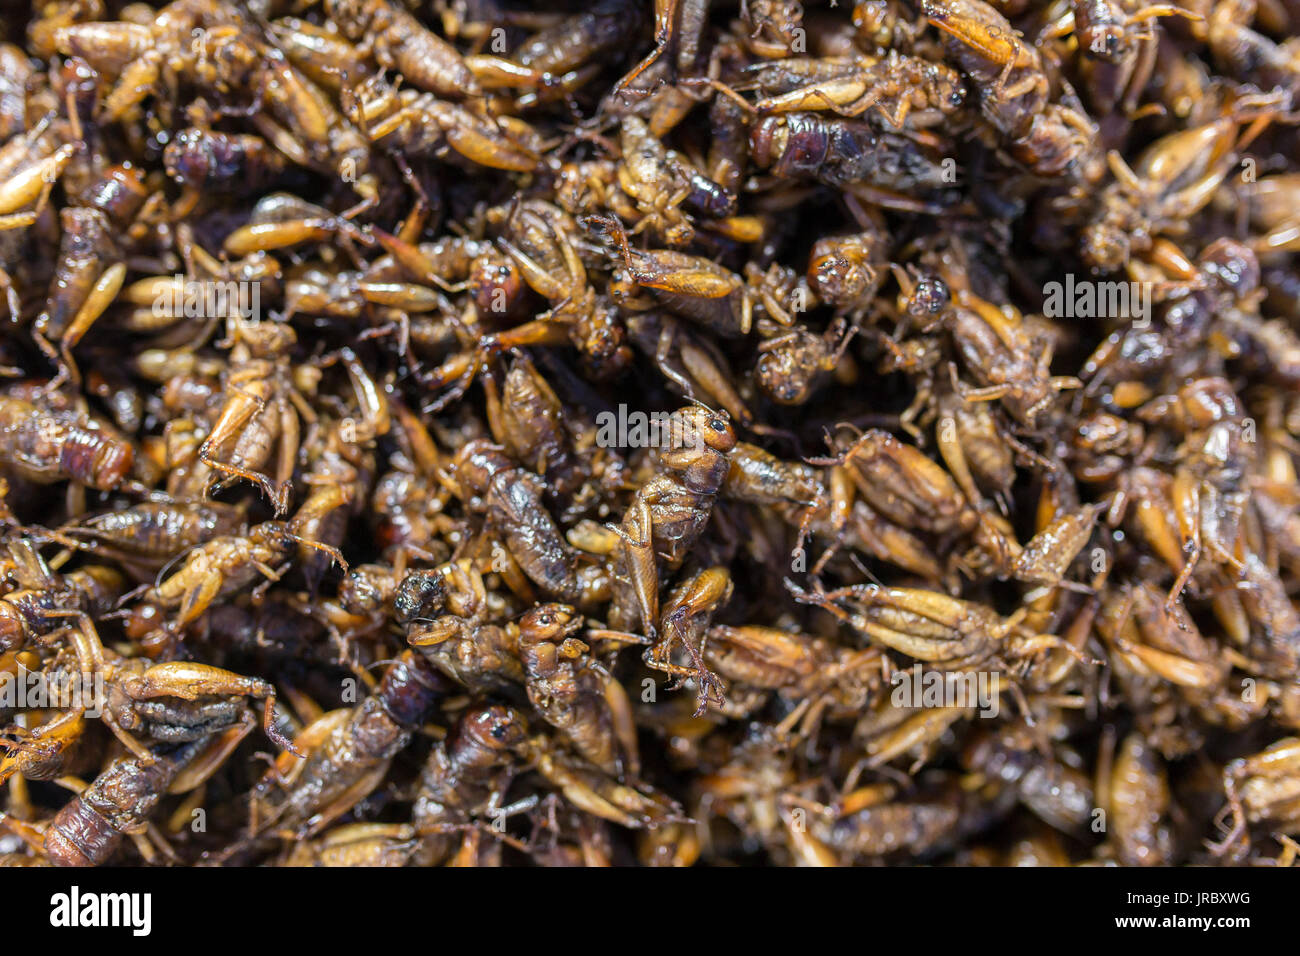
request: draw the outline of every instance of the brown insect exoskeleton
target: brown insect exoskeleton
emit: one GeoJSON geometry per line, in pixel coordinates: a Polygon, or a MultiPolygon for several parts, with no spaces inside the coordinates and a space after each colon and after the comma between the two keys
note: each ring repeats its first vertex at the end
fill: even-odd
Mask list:
{"type": "Polygon", "coordinates": [[[547,603],[531,610],[519,622],[518,650],[523,664],[529,699],[547,723],[565,736],[579,754],[605,773],[619,778],[639,776],[639,758],[631,704],[623,687],[595,657],[588,644],[574,634],[583,628],[583,620],[571,606],[547,603]]]}
{"type": "Polygon", "coordinates": [[[303,526],[348,502],[343,487],[326,485],[310,496],[290,521],[269,521],[253,526],[246,533],[213,538],[185,553],[180,567],[167,577],[160,575],[155,584],[141,588],[143,602],[148,606],[176,609],[176,618],[170,626],[175,632],[183,629],[200,617],[214,601],[243,590],[261,577],[268,583],[278,581],[284,568],[277,569],[290,555],[295,545],[303,545],[328,555],[346,571],[347,563],[336,548],[307,538],[302,534],[303,526]]]}
{"type": "Polygon", "coordinates": [[[615,586],[615,613],[610,620],[615,627],[625,628],[640,623],[646,635],[654,639],[659,619],[659,560],[668,571],[680,567],[689,549],[702,532],[710,514],[712,504],[729,471],[728,455],[735,446],[735,435],[727,419],[702,406],[688,406],[669,416],[665,447],[658,449],[659,473],[639,489],[616,531],[621,539],[621,565],[615,586]]]}
{"type": "Polygon", "coordinates": [[[1096,131],[1087,117],[1075,109],[1049,101],[1050,83],[1039,52],[1024,40],[998,11],[981,0],[924,0],[922,11],[930,23],[947,34],[945,46],[948,55],[975,84],[983,115],[1006,140],[1010,153],[1042,176],[1062,175],[1084,153],[1096,131]]]}
{"type": "MultiPolygon", "coordinates": [[[[327,713],[304,728],[294,739],[294,749],[306,755],[285,752],[254,790],[250,807],[249,841],[273,832],[291,839],[317,834],[358,803],[380,784],[394,755],[403,750],[447,687],[414,651],[405,651],[389,668],[376,690],[355,707],[327,713]]],[[[230,852],[245,848],[238,843],[230,852]]]]}
{"type": "Polygon", "coordinates": [[[106,864],[114,858],[124,837],[131,836],[145,861],[157,860],[160,853],[171,855],[171,851],[148,821],[168,793],[181,793],[199,787],[252,726],[247,723],[211,738],[206,737],[178,745],[158,744],[143,757],[122,757],[109,764],[89,785],[82,785],[76,796],[49,821],[35,826],[4,816],[0,821],[56,866],[93,866],[106,864]]]}
{"type": "Polygon", "coordinates": [[[1249,826],[1267,824],[1277,832],[1294,834],[1297,822],[1295,806],[1297,789],[1300,784],[1300,742],[1293,738],[1284,738],[1260,752],[1231,762],[1223,770],[1223,783],[1228,802],[1224,810],[1231,815],[1231,826],[1222,840],[1209,847],[1217,857],[1240,851],[1239,841],[1249,846],[1249,826]]]}

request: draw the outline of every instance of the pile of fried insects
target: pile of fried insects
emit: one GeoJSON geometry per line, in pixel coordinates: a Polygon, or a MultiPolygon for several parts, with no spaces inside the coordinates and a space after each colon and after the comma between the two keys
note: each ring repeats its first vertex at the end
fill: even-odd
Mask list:
{"type": "Polygon", "coordinates": [[[1300,854],[1300,138],[1300,1],[1004,0],[580,0],[531,6],[502,0],[176,0],[7,1],[0,36],[0,859],[11,865],[1292,865],[1300,854]]]}

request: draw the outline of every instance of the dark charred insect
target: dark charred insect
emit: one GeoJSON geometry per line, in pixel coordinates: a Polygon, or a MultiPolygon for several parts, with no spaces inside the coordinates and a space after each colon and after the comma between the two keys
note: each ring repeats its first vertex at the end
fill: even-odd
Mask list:
{"type": "Polygon", "coordinates": [[[839,118],[811,112],[788,112],[765,117],[754,124],[750,136],[751,157],[756,166],[784,179],[813,180],[829,185],[848,188],[862,186],[877,192],[899,194],[898,205],[927,208],[929,197],[942,191],[948,181],[938,152],[897,134],[879,131],[870,123],[860,120],[839,118]]]}
{"type": "Polygon", "coordinates": [[[305,755],[281,754],[276,766],[255,789],[250,810],[250,839],[266,833],[279,833],[291,838],[318,833],[361,800],[380,783],[393,756],[404,748],[443,692],[445,686],[416,653],[406,652],[389,668],[377,689],[353,709],[328,713],[307,726],[294,739],[294,748],[305,755]]]}
{"type": "Polygon", "coordinates": [[[263,138],[246,134],[228,134],[192,127],[179,132],[164,152],[165,167],[169,175],[178,182],[195,190],[254,190],[274,182],[284,167],[284,160],[263,138]]]}
{"type": "Polygon", "coordinates": [[[500,803],[511,778],[518,770],[519,752],[527,739],[527,727],[517,714],[502,705],[472,708],[463,714],[444,740],[432,750],[421,772],[418,791],[412,810],[411,825],[420,839],[416,857],[422,865],[433,865],[447,859],[459,842],[457,836],[469,840],[467,832],[477,825],[490,829],[518,810],[500,803]]]}
{"type": "MultiPolygon", "coordinates": [[[[146,858],[157,857],[159,853],[141,833],[163,798],[170,792],[180,792],[179,778],[191,766],[204,761],[210,749],[229,750],[228,741],[220,737],[212,741],[205,738],[177,746],[160,744],[145,757],[122,757],[110,764],[47,823],[36,827],[9,819],[4,822],[11,829],[15,829],[55,865],[80,867],[103,865],[113,859],[125,837],[134,834],[146,858]]],[[[201,778],[195,782],[185,781],[187,790],[201,783],[201,778]]]]}

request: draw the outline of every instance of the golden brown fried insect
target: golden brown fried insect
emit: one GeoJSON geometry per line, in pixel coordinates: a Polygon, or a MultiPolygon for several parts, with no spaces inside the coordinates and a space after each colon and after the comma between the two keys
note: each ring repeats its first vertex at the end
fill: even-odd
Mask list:
{"type": "Polygon", "coordinates": [[[1273,827],[1275,832],[1294,833],[1296,822],[1297,757],[1300,753],[1300,745],[1295,738],[1284,738],[1258,753],[1232,761],[1224,770],[1223,779],[1229,805],[1224,810],[1231,810],[1231,828],[1225,837],[1210,849],[1219,856],[1235,850],[1237,841],[1244,838],[1249,843],[1248,827],[1263,824],[1273,827]]]}
{"type": "Polygon", "coordinates": [[[109,667],[108,693],[101,716],[121,742],[139,759],[148,762],[153,756],[131,731],[136,731],[154,741],[180,743],[205,739],[241,721],[244,715],[243,703],[230,698],[249,697],[264,700],[263,727],[269,738],[288,751],[293,747],[274,727],[275,689],[267,682],[208,665],[183,662],[151,664],[136,658],[109,667]]]}
{"type": "Polygon", "coordinates": [[[756,67],[759,87],[772,94],[758,101],[754,108],[759,115],[806,110],[829,110],[843,116],[856,117],[875,109],[890,126],[900,130],[911,116],[914,126],[928,126],[961,108],[966,96],[965,87],[957,71],[943,64],[891,50],[884,58],[863,57],[842,62],[795,60],[790,65],[791,78],[784,83],[780,63],[756,67]],[[817,75],[809,76],[807,82],[796,85],[797,79],[810,64],[817,75]],[[781,78],[774,83],[769,75],[776,71],[781,78]]]}
{"type": "Polygon", "coordinates": [[[295,843],[279,865],[289,867],[399,867],[407,865],[418,846],[414,828],[405,824],[350,824],[334,827],[315,840],[295,843]]]}
{"type": "Polygon", "coordinates": [[[667,571],[677,569],[709,519],[711,506],[729,471],[728,455],[735,446],[735,435],[728,421],[702,406],[688,406],[669,417],[666,445],[657,451],[661,472],[638,490],[617,531],[621,542],[621,566],[616,575],[613,613],[610,622],[616,628],[634,627],[638,621],[648,637],[655,638],[659,619],[659,559],[667,571]]]}
{"type": "Polygon", "coordinates": [[[255,482],[275,505],[277,516],[288,511],[292,474],[301,431],[300,416],[310,422],[315,416],[297,387],[289,353],[298,338],[291,327],[274,323],[235,320],[230,324],[235,343],[231,353],[231,367],[225,379],[226,402],[198,452],[200,461],[218,473],[255,482]],[[275,457],[275,479],[260,471],[275,457]]]}
{"type": "Polygon", "coordinates": [[[177,609],[173,629],[183,629],[204,613],[214,601],[243,590],[261,577],[270,582],[278,581],[283,569],[278,567],[290,556],[295,545],[305,545],[327,554],[347,570],[347,563],[336,548],[304,537],[301,530],[305,524],[346,503],[345,491],[339,486],[324,486],[303,504],[291,521],[268,521],[254,526],[245,533],[212,538],[186,553],[182,564],[172,573],[144,590],[142,598],[146,605],[177,609]]]}
{"type": "Polygon", "coordinates": [[[68,480],[103,490],[115,489],[129,479],[136,456],[134,446],[91,418],[63,409],[42,407],[17,397],[0,396],[0,434],[7,436],[0,451],[0,461],[22,478],[44,484],[68,480]]]}
{"type": "Polygon", "coordinates": [[[533,171],[541,161],[528,144],[529,128],[517,119],[498,119],[477,113],[468,107],[438,99],[431,94],[393,88],[380,76],[373,76],[362,82],[357,90],[349,92],[346,108],[349,118],[375,145],[407,155],[444,154],[448,148],[472,163],[494,169],[519,172],[533,171]]]}
{"type": "Polygon", "coordinates": [[[385,0],[328,0],[325,12],[350,40],[360,43],[384,69],[396,71],[417,87],[443,96],[458,97],[477,97],[483,91],[456,49],[426,27],[403,7],[385,0]]]}
{"type": "Polygon", "coordinates": [[[1089,119],[1079,111],[1049,100],[1050,84],[1039,52],[1025,41],[996,9],[980,0],[924,0],[921,10],[930,23],[947,34],[945,48],[949,57],[970,77],[978,93],[981,113],[1005,139],[1013,156],[1043,176],[1062,175],[1080,158],[1095,133],[1089,119]]]}
{"type": "Polygon", "coordinates": [[[581,638],[569,636],[582,629],[583,620],[571,606],[547,603],[531,610],[519,621],[518,648],[523,663],[529,699],[544,720],[566,737],[579,754],[610,776],[635,778],[639,773],[639,759],[631,706],[625,690],[595,658],[581,638]]]}
{"type": "Polygon", "coordinates": [[[108,512],[84,518],[63,527],[60,534],[87,542],[86,549],[110,557],[134,568],[156,572],[168,561],[218,536],[233,534],[242,529],[244,518],[238,509],[216,502],[146,501],[126,509],[108,512]]]}
{"type": "Polygon", "coordinates": [[[786,585],[797,600],[824,608],[871,641],[923,661],[940,665],[944,669],[974,669],[986,662],[999,666],[1058,647],[1068,651],[1070,647],[1051,635],[1026,635],[1020,622],[1026,612],[1022,609],[1006,619],[989,607],[924,590],[861,585],[830,592],[806,591],[789,581],[786,585]]]}
{"type": "Polygon", "coordinates": [[[1107,830],[1120,863],[1131,866],[1156,866],[1166,864],[1173,852],[1172,835],[1167,818],[1170,808],[1170,792],[1162,757],[1137,734],[1130,734],[1122,743],[1114,761],[1106,791],[1109,801],[1109,821],[1107,830]]]}
{"type": "Polygon", "coordinates": [[[497,603],[490,603],[482,575],[468,559],[443,565],[434,570],[412,572],[402,581],[394,601],[398,621],[407,624],[407,641],[441,672],[474,692],[509,691],[524,684],[524,674],[518,651],[518,629],[493,623],[497,603]]]}

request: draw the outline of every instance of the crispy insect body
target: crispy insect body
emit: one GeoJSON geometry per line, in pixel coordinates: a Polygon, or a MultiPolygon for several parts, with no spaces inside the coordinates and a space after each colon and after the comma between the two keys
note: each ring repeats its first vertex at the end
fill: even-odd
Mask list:
{"type": "Polygon", "coordinates": [[[70,480],[101,490],[113,490],[129,476],[135,459],[135,450],[132,445],[103,431],[91,420],[78,420],[76,416],[42,409],[26,401],[11,397],[0,397],[0,435],[7,436],[0,450],[0,459],[23,477],[42,484],[70,480]]]}
{"type": "Polygon", "coordinates": [[[1212,5],[1207,24],[1206,37],[1217,66],[1236,75],[1250,75],[1258,78],[1260,89],[1279,87],[1295,91],[1300,83],[1300,75],[1293,43],[1279,44],[1247,25],[1256,17],[1256,4],[1251,0],[1228,0],[1224,3],[1212,5]]]}
{"type": "Polygon", "coordinates": [[[655,634],[659,616],[659,558],[667,569],[677,569],[708,521],[713,501],[730,471],[728,455],[735,446],[735,435],[729,423],[700,406],[688,406],[670,417],[670,444],[658,454],[662,472],[640,488],[625,515],[620,530],[623,563],[617,587],[615,612],[610,618],[616,627],[627,627],[639,617],[647,637],[655,634]]]}
{"type": "Polygon", "coordinates": [[[551,595],[575,601],[581,598],[576,555],[565,541],[545,506],[546,483],[536,475],[515,466],[499,448],[485,441],[476,441],[466,445],[459,454],[455,468],[457,479],[469,492],[482,496],[490,527],[500,534],[512,556],[532,581],[551,595]]]}
{"type": "Polygon", "coordinates": [[[213,538],[237,532],[243,524],[242,516],[238,510],[216,502],[163,502],[151,501],[138,504],[124,510],[104,513],[62,528],[65,533],[95,542],[95,547],[146,565],[160,565],[169,559],[213,538]]]}
{"type": "MultiPolygon", "coordinates": [[[[60,214],[62,230],[58,264],[48,303],[33,325],[33,331],[46,342],[61,342],[65,356],[73,341],[86,329],[77,327],[77,322],[109,266],[120,256],[108,217],[100,210],[89,208],[66,208],[60,214]]],[[[96,302],[97,315],[107,303],[96,302]]],[[[119,289],[124,273],[115,276],[119,289]]]]}
{"type": "MultiPolygon", "coordinates": [[[[5,178],[0,181],[0,215],[7,219],[27,206],[38,201],[69,165],[75,152],[74,146],[65,144],[54,149],[47,155],[34,160],[25,151],[18,163],[11,165],[7,163],[0,167],[5,172],[5,178]]],[[[34,220],[34,214],[28,214],[20,219],[13,219],[11,223],[25,225],[34,220]]],[[[15,139],[14,145],[24,145],[23,140],[15,139]]]]}
{"type": "Polygon", "coordinates": [[[754,369],[754,380],[769,398],[782,405],[801,405],[809,401],[831,373],[839,373],[846,350],[856,330],[841,319],[834,320],[823,335],[816,335],[799,326],[765,340],[759,348],[760,354],[754,369]]]}
{"type": "Polygon", "coordinates": [[[233,321],[240,337],[232,353],[232,366],[225,378],[226,401],[212,428],[197,451],[201,463],[229,478],[242,478],[257,483],[276,506],[277,516],[287,511],[294,454],[296,454],[300,429],[299,408],[305,407],[291,373],[289,354],[298,337],[288,324],[233,321]],[[274,480],[262,472],[274,452],[277,456],[274,480]]]}
{"type": "Polygon", "coordinates": [[[428,29],[404,8],[387,0],[329,0],[325,8],[328,15],[349,39],[364,42],[382,68],[397,71],[415,86],[442,96],[473,97],[482,95],[482,89],[456,49],[428,29]]]}
{"type": "Polygon", "coordinates": [[[825,495],[825,488],[815,469],[800,462],[784,461],[749,443],[737,442],[731,453],[729,471],[720,491],[724,496],[756,504],[769,504],[787,503],[809,505],[816,503],[825,495]]]}
{"type": "Polygon", "coordinates": [[[659,630],[660,640],[646,650],[643,658],[649,666],[676,676],[679,684],[687,675],[694,675],[697,683],[697,706],[695,716],[702,714],[711,703],[721,707],[725,703],[720,683],[706,666],[701,648],[713,614],[725,606],[731,598],[733,587],[730,575],[724,568],[716,567],[705,570],[684,581],[669,594],[664,604],[659,630]],[[673,663],[672,652],[677,645],[686,651],[692,666],[686,667],[673,663]]]}
{"type": "Polygon", "coordinates": [[[1251,622],[1250,640],[1247,651],[1264,673],[1280,675],[1293,672],[1300,655],[1300,616],[1292,601],[1288,599],[1281,581],[1254,552],[1247,554],[1241,566],[1242,581],[1235,591],[1251,622]]]}
{"type": "Polygon", "coordinates": [[[1114,151],[1107,155],[1117,180],[1106,187],[1100,198],[1100,209],[1095,218],[1080,234],[1080,251],[1086,262],[1105,271],[1123,266],[1133,253],[1145,253],[1155,237],[1167,231],[1176,232],[1181,224],[1205,206],[1239,160],[1238,146],[1265,126],[1278,102],[1275,94],[1244,103],[1236,113],[1166,135],[1146,148],[1130,168],[1114,151]],[[1237,133],[1242,123],[1251,119],[1251,125],[1240,139],[1237,133]]]}
{"type": "Polygon", "coordinates": [[[933,531],[968,529],[973,522],[973,516],[957,485],[944,469],[916,448],[900,441],[885,431],[874,429],[865,432],[845,453],[850,475],[869,505],[902,527],[933,531]]]}
{"type": "Polygon", "coordinates": [[[179,132],[164,151],[164,164],[169,175],[178,182],[197,189],[252,191],[274,182],[284,167],[283,157],[260,137],[244,134],[227,134],[196,128],[188,128],[179,132]]]}
{"type": "Polygon", "coordinates": [[[1037,339],[1018,313],[1002,309],[963,290],[958,290],[954,306],[945,316],[954,341],[966,367],[984,387],[960,392],[966,400],[1000,400],[1009,413],[1020,422],[1030,425],[1050,407],[1058,391],[1079,386],[1077,379],[1050,376],[1050,365],[1053,355],[1051,344],[1037,339]]]}
{"type": "Polygon", "coordinates": [[[498,789],[519,759],[519,752],[527,740],[527,725],[519,714],[501,705],[472,707],[462,715],[444,740],[433,748],[421,772],[418,791],[412,810],[411,824],[422,841],[417,855],[424,866],[440,862],[452,851],[456,829],[468,826],[476,813],[490,814],[497,808],[494,802],[500,794],[498,789]]]}
{"type": "Polygon", "coordinates": [[[672,246],[686,245],[693,238],[694,230],[688,217],[680,210],[680,205],[692,196],[695,187],[692,175],[703,178],[682,155],[666,148],[652,135],[644,122],[636,116],[629,116],[623,122],[621,129],[622,156],[616,174],[619,185],[635,204],[641,217],[632,231],[634,235],[648,230],[672,246]]]}
{"type": "Polygon", "coordinates": [[[600,57],[624,44],[637,27],[636,18],[627,0],[601,0],[590,9],[563,19],[552,27],[538,32],[513,52],[513,59],[538,73],[558,76],[582,66],[589,61],[600,57]]]}
{"type": "Polygon", "coordinates": [[[880,132],[865,121],[834,118],[808,112],[790,112],[764,118],[755,124],[750,134],[751,156],[756,165],[782,178],[815,180],[831,186],[849,186],[861,183],[910,196],[937,192],[943,189],[946,181],[939,159],[909,140],[892,133],[880,132]]]}
{"type": "MultiPolygon", "coordinates": [[[[966,91],[959,74],[949,66],[892,51],[882,59],[867,58],[830,68],[828,77],[809,77],[810,82],[762,99],[754,106],[759,115],[806,110],[830,110],[844,116],[855,117],[875,108],[893,128],[902,129],[907,118],[929,110],[941,115],[954,113],[964,103],[966,91]]],[[[806,61],[795,60],[796,65],[806,61]]]]}
{"type": "Polygon", "coordinates": [[[1284,832],[1295,832],[1297,813],[1297,795],[1300,791],[1300,740],[1287,736],[1260,752],[1233,761],[1224,768],[1223,777],[1232,817],[1231,830],[1221,842],[1212,848],[1218,856],[1233,848],[1237,839],[1245,834],[1249,825],[1271,824],[1284,832]]]}
{"type": "Polygon", "coordinates": [[[1013,573],[1017,579],[1029,583],[1053,585],[1059,582],[1075,558],[1087,543],[1098,515],[1107,508],[1105,504],[1096,504],[1066,513],[1036,534],[1024,547],[1016,558],[1013,573]]]}
{"type": "Polygon", "coordinates": [[[292,746],[274,726],[276,690],[269,683],[209,665],[186,662],[171,662],[149,665],[139,657],[109,668],[109,692],[103,718],[122,743],[141,760],[153,759],[150,751],[138,741],[132,731],[141,731],[154,740],[175,743],[204,739],[245,721],[246,710],[239,698],[248,697],[264,701],[262,726],[270,739],[288,750],[292,746]]]}
{"type": "Polygon", "coordinates": [[[1096,628],[1104,639],[1114,644],[1121,655],[1137,671],[1150,674],[1179,686],[1200,690],[1214,691],[1227,676],[1227,665],[1214,646],[1203,637],[1183,607],[1178,604],[1170,611],[1151,585],[1141,585],[1116,598],[1103,608],[1096,628]]]}
{"type": "Polygon", "coordinates": [[[1088,147],[1095,132],[1087,118],[1071,108],[1048,102],[1049,84],[1038,50],[1026,43],[999,12],[981,0],[926,0],[920,5],[929,22],[947,34],[946,50],[950,58],[973,80],[979,92],[981,113],[1007,139],[1012,155],[1041,175],[1060,175],[1070,168],[1088,147]]]}
{"type": "Polygon", "coordinates": [[[487,592],[481,575],[468,559],[443,565],[434,570],[411,572],[402,582],[394,599],[398,622],[407,624],[407,643],[421,651],[433,666],[459,684],[479,692],[495,691],[509,693],[522,686],[524,678],[522,665],[519,659],[517,629],[491,623],[487,592]]]}
{"type": "MultiPolygon", "coordinates": [[[[818,605],[830,611],[869,640],[913,657],[951,669],[968,668],[998,657],[1005,652],[1009,657],[1021,652],[1016,635],[1020,615],[1004,619],[994,609],[972,602],[953,598],[937,592],[903,588],[882,588],[876,585],[855,586],[832,592],[809,594],[787,582],[797,600],[818,605]]],[[[1024,652],[1033,653],[1043,642],[1031,640],[1023,642],[1024,652]]]]}
{"type": "Polygon", "coordinates": [[[552,494],[563,501],[575,493],[582,482],[582,466],[565,423],[565,410],[550,385],[529,360],[512,362],[501,389],[500,407],[494,432],[515,459],[526,464],[549,484],[552,494]]]}
{"type": "Polygon", "coordinates": [[[363,208],[364,204],[337,216],[320,207],[285,193],[272,193],[259,200],[248,223],[231,231],[223,242],[223,249],[230,255],[240,257],[296,246],[308,242],[319,241],[335,234],[343,234],[356,241],[369,244],[370,240],[348,221],[348,216],[363,208]]]}
{"type": "Polygon", "coordinates": [[[572,607],[548,603],[532,610],[519,621],[519,652],[523,662],[529,700],[547,722],[567,738],[577,752],[607,774],[621,778],[625,772],[635,778],[639,767],[631,706],[621,685],[591,659],[588,647],[578,638],[568,636],[579,630],[584,622],[572,607]]]}
{"type": "Polygon", "coordinates": [[[376,690],[340,720],[332,720],[324,737],[306,746],[301,734],[297,744],[307,751],[306,759],[282,755],[292,774],[284,784],[270,778],[259,785],[254,795],[252,828],[255,835],[275,826],[279,832],[300,836],[315,835],[369,794],[381,781],[393,756],[408,744],[414,732],[426,718],[445,687],[418,654],[405,650],[388,670],[376,690]]]}
{"type": "Polygon", "coordinates": [[[280,865],[288,867],[398,867],[405,866],[417,848],[415,830],[407,824],[350,824],[332,828],[316,840],[296,843],[280,865]]]}
{"type": "Polygon", "coordinates": [[[411,155],[442,154],[448,147],[464,158],[485,167],[517,172],[530,172],[538,166],[539,156],[519,138],[524,128],[479,114],[461,105],[437,99],[431,94],[393,88],[377,75],[367,80],[353,96],[355,101],[347,114],[374,144],[411,155]]]}
{"type": "Polygon", "coordinates": [[[297,17],[281,17],[270,24],[271,34],[292,63],[317,83],[336,92],[346,83],[354,83],[366,78],[372,68],[360,51],[336,32],[297,17]]]}
{"type": "Polygon", "coordinates": [[[110,567],[91,566],[65,574],[50,574],[46,568],[42,580],[29,581],[29,586],[9,591],[0,598],[0,651],[9,651],[19,647],[34,635],[43,635],[68,625],[70,616],[80,613],[95,618],[109,611],[121,593],[123,582],[119,573],[110,567]]]}
{"type": "Polygon", "coordinates": [[[909,798],[870,803],[861,809],[854,809],[829,823],[819,816],[815,817],[816,831],[827,845],[855,855],[870,857],[886,857],[904,850],[914,856],[927,856],[953,845],[966,835],[989,826],[1005,812],[1014,792],[1010,788],[992,787],[994,798],[963,792],[955,782],[946,782],[933,791],[909,798]],[[972,812],[977,801],[983,805],[980,812],[972,812]]]}
{"type": "Polygon", "coordinates": [[[820,717],[828,711],[854,713],[862,709],[879,682],[882,655],[877,649],[851,650],[821,639],[755,625],[736,627],[716,625],[709,630],[704,655],[707,662],[722,677],[743,687],[777,691],[781,697],[795,703],[793,709],[777,728],[782,731],[798,726],[802,735],[814,731],[820,717]]]}
{"type": "Polygon", "coordinates": [[[690,319],[723,336],[736,337],[746,335],[750,329],[752,304],[740,277],[711,261],[695,255],[668,250],[647,252],[624,249],[624,255],[630,277],[637,285],[649,289],[653,297],[674,313],[690,319]]]}
{"type": "Polygon", "coordinates": [[[1022,725],[1011,725],[1001,732],[995,732],[977,739],[968,750],[964,763],[987,777],[1014,783],[1022,803],[1048,824],[1066,834],[1080,836],[1092,821],[1097,798],[1093,786],[1087,775],[1049,755],[1045,756],[1022,725]]]}
{"type": "Polygon", "coordinates": [[[1125,739],[1115,760],[1110,787],[1112,830],[1118,856],[1123,864],[1133,866],[1158,866],[1167,862],[1173,853],[1172,836],[1166,818],[1170,803],[1170,793],[1162,758],[1136,732],[1125,739]]]}
{"type": "Polygon", "coordinates": [[[544,738],[534,737],[523,747],[523,755],[533,763],[538,773],[561,792],[568,801],[580,810],[630,829],[643,829],[683,820],[681,808],[670,798],[644,784],[636,786],[620,782],[603,773],[580,758],[565,751],[544,738]]]}
{"type": "Polygon", "coordinates": [[[25,733],[9,730],[0,739],[0,783],[17,773],[27,780],[50,780],[66,774],[68,764],[75,760],[86,726],[86,719],[80,711],[71,710],[25,733]]]}
{"type": "Polygon", "coordinates": [[[159,746],[148,761],[139,757],[122,758],[109,765],[91,784],[60,811],[45,829],[44,846],[49,859],[57,866],[97,866],[109,862],[124,836],[137,830],[146,823],[172,783],[188,762],[201,753],[208,741],[201,739],[175,747],[159,746]]]}
{"type": "Polygon", "coordinates": [[[284,561],[295,544],[306,544],[329,555],[346,567],[338,550],[329,545],[307,539],[301,533],[304,524],[344,503],[346,499],[342,486],[335,485],[308,499],[291,522],[269,521],[254,526],[245,534],[220,536],[207,541],[190,551],[181,567],[145,592],[144,599],[148,604],[177,609],[176,627],[183,628],[201,616],[214,601],[242,590],[261,576],[275,582],[280,576],[275,566],[284,561]]]}

